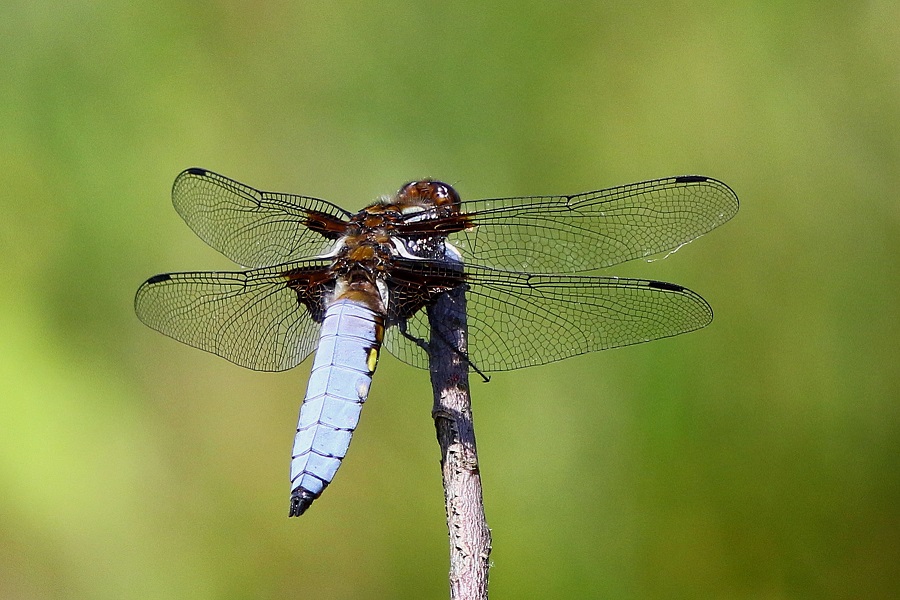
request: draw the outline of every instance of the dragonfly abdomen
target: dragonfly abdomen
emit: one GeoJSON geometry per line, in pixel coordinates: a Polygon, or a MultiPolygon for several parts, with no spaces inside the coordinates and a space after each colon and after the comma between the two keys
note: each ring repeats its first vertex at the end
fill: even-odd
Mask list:
{"type": "Polygon", "coordinates": [[[291,464],[292,491],[290,516],[300,516],[331,482],[349,447],[352,434],[356,427],[363,404],[366,400],[383,338],[384,318],[368,307],[354,300],[341,299],[327,307],[304,402],[301,408],[291,464]]]}

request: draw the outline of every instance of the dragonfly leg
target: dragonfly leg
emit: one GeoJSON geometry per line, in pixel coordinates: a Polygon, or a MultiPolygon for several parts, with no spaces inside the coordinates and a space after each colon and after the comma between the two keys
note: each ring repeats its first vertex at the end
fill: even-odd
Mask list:
{"type": "MultiPolygon", "coordinates": [[[[449,348],[471,367],[471,369],[481,377],[485,383],[490,382],[490,377],[486,376],[471,360],[466,353],[463,353],[440,332],[436,332],[439,339],[449,348]]],[[[407,324],[404,319],[396,325],[403,336],[415,343],[428,353],[430,353],[429,343],[423,339],[414,336],[407,331],[407,324]]]]}
{"type": "Polygon", "coordinates": [[[421,348],[427,353],[430,352],[428,342],[421,338],[416,337],[409,333],[407,326],[407,322],[405,319],[398,322],[397,325],[398,329],[403,336],[413,342],[421,348]]]}

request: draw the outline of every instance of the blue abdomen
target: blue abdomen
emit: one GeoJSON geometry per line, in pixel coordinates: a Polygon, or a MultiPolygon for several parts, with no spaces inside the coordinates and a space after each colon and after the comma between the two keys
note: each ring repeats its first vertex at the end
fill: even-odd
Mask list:
{"type": "Polygon", "coordinates": [[[291,464],[291,486],[292,492],[290,516],[300,516],[332,480],[348,449],[352,434],[357,425],[362,406],[367,397],[383,336],[383,318],[368,307],[352,300],[340,299],[327,308],[304,402],[301,408],[291,464]]]}

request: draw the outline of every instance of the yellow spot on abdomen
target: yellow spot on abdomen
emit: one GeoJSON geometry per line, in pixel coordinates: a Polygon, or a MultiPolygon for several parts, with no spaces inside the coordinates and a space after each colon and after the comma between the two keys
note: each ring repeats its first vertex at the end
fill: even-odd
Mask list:
{"type": "Polygon", "coordinates": [[[367,367],[370,372],[374,372],[376,368],[377,364],[379,351],[375,348],[370,348],[368,351],[367,363],[367,367]]]}

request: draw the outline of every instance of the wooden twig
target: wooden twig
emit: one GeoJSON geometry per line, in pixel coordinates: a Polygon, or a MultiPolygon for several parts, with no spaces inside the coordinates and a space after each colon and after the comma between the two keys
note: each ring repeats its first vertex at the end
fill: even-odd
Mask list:
{"type": "Polygon", "coordinates": [[[450,546],[450,600],[486,600],[491,542],[490,531],[486,523],[469,392],[465,300],[464,286],[460,286],[442,295],[436,303],[427,309],[432,334],[429,345],[430,369],[434,395],[433,415],[437,437],[441,450],[441,463],[450,546]]]}

